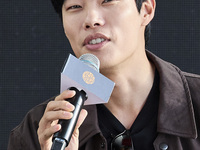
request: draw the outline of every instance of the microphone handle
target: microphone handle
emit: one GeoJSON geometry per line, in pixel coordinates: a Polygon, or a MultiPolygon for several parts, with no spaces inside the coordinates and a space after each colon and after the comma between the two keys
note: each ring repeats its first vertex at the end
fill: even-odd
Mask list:
{"type": "Polygon", "coordinates": [[[75,127],[81,110],[83,105],[84,105],[85,100],[87,100],[87,96],[86,92],[82,90],[78,90],[77,88],[73,87],[72,87],[68,89],[76,91],[76,95],[73,97],[66,100],[68,101],[75,106],[75,108],[73,112],[73,116],[72,118],[68,120],[60,119],[58,123],[61,125],[61,130],[55,133],[53,137],[53,143],[51,149],[52,150],[64,150],[66,146],[68,146],[69,143],[75,127]]]}

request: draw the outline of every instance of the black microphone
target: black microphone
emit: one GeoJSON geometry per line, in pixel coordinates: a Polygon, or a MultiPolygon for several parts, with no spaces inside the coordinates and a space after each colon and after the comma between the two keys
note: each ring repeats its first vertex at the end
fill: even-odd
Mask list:
{"type": "MultiPolygon", "coordinates": [[[[60,119],[58,123],[61,125],[61,130],[55,133],[53,137],[53,143],[51,149],[52,150],[64,150],[66,146],[67,147],[69,143],[75,127],[81,110],[84,103],[87,99],[87,94],[84,90],[74,87],[70,87],[69,90],[74,90],[76,93],[74,97],[67,99],[67,101],[68,101],[75,106],[75,108],[73,112],[73,116],[72,118],[68,120],[60,119]]],[[[79,59],[84,63],[93,68],[94,70],[99,71],[100,62],[96,56],[91,54],[83,54],[79,59]]]]}

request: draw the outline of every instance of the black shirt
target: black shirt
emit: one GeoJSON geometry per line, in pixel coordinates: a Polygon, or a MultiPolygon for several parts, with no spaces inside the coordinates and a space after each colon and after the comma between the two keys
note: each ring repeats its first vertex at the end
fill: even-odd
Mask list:
{"type": "MultiPolygon", "coordinates": [[[[159,91],[159,76],[157,71],[156,71],[152,88],[149,94],[146,102],[141,111],[138,115],[131,128],[130,127],[131,136],[135,150],[154,150],[153,143],[157,135],[157,119],[158,111],[159,91]]],[[[97,106],[99,125],[101,130],[103,134],[107,141],[108,149],[109,150],[111,149],[111,142],[113,138],[117,135],[121,133],[126,129],[120,122],[103,104],[99,104],[97,106]]]]}

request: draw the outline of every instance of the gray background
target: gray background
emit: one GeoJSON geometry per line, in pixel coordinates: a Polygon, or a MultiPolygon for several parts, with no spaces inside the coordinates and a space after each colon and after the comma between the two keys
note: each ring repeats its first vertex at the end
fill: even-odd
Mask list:
{"type": "MultiPolygon", "coordinates": [[[[0,3],[0,120],[0,149],[2,150],[6,149],[10,130],[20,123],[29,109],[55,95],[59,94],[60,78],[60,71],[67,55],[71,50],[62,28],[61,22],[51,5],[50,0],[1,0],[0,3]]],[[[156,16],[152,23],[152,33],[149,50],[156,54],[165,60],[169,61],[181,68],[182,70],[194,73],[200,74],[200,17],[200,0],[158,0],[157,5],[156,16]]]]}

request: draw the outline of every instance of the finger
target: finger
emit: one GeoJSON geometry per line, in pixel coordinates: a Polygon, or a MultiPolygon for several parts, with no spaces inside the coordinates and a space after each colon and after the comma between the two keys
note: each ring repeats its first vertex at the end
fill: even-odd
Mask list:
{"type": "Polygon", "coordinates": [[[85,109],[82,109],[79,117],[75,128],[73,134],[72,138],[77,139],[79,136],[79,128],[82,124],[86,117],[88,113],[87,112],[85,109]]]}
{"type": "Polygon", "coordinates": [[[53,126],[52,127],[45,130],[43,136],[44,139],[46,140],[50,138],[53,134],[61,129],[61,125],[59,124],[57,124],[53,126]]]}
{"type": "Polygon", "coordinates": [[[82,109],[79,116],[75,129],[78,129],[84,121],[87,116],[88,112],[84,109],[82,109]]]}
{"type": "Polygon", "coordinates": [[[73,90],[66,90],[63,92],[55,98],[55,101],[64,100],[69,99],[67,98],[71,98],[77,93],[73,90]]]}
{"type": "Polygon", "coordinates": [[[53,126],[49,128],[48,128],[41,132],[38,128],[38,137],[40,142],[42,143],[49,140],[52,136],[53,134],[57,132],[61,129],[61,125],[59,124],[57,124],[53,126]]]}
{"type": "Polygon", "coordinates": [[[58,111],[51,111],[47,112],[45,116],[44,117],[45,120],[51,122],[53,121],[51,120],[55,121],[53,120],[63,119],[67,119],[67,120],[72,118],[73,114],[74,113],[66,111],[60,110],[58,111]]]}
{"type": "Polygon", "coordinates": [[[39,123],[39,126],[41,126],[41,128],[46,128],[50,127],[53,121],[61,119],[71,119],[73,115],[73,113],[71,112],[60,110],[58,111],[49,111],[44,114],[44,115],[41,119],[39,123]]]}
{"type": "Polygon", "coordinates": [[[47,105],[45,112],[51,111],[62,110],[69,111],[73,111],[75,107],[69,102],[64,100],[62,101],[50,101],[47,105]]]}

